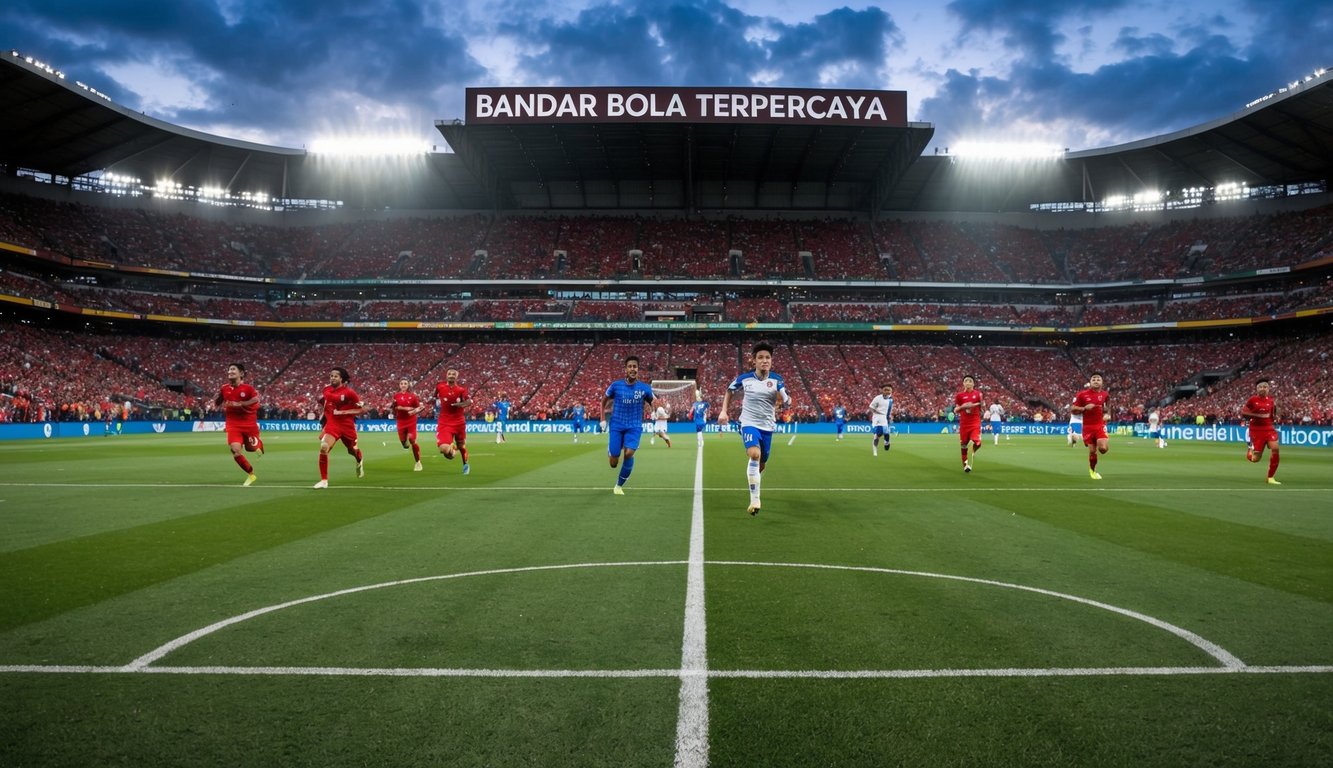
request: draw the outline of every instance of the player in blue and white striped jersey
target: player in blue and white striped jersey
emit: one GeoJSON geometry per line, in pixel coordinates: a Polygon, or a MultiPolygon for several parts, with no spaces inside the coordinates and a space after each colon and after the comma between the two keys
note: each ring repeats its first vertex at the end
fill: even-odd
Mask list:
{"type": "Polygon", "coordinates": [[[760,491],[760,478],[769,456],[773,433],[776,429],[776,411],[779,398],[787,408],[791,403],[791,398],[785,387],[782,376],[772,371],[773,347],[766,343],[759,343],[753,349],[754,370],[740,374],[730,383],[719,412],[718,423],[724,428],[729,420],[728,410],[733,392],[740,392],[741,403],[740,428],[748,458],[746,474],[750,493],[749,515],[758,515],[761,506],[760,491]]]}

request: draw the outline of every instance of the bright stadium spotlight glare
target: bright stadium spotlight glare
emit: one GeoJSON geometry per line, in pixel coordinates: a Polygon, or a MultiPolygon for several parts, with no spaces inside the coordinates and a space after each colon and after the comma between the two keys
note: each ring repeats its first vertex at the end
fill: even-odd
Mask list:
{"type": "Polygon", "coordinates": [[[1065,152],[1064,148],[1056,145],[1027,142],[986,142],[964,141],[955,146],[950,154],[958,158],[1009,161],[1058,160],[1063,158],[1065,152]]]}
{"type": "Polygon", "coordinates": [[[413,139],[366,136],[358,137],[320,138],[311,143],[310,152],[314,154],[349,157],[395,156],[407,156],[427,154],[431,148],[429,142],[413,139]]]}

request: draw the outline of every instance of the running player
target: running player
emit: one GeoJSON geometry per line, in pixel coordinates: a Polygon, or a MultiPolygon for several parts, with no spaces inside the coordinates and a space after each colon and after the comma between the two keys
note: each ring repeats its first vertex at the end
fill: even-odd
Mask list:
{"type": "Polygon", "coordinates": [[[654,421],[654,433],[650,443],[655,443],[656,438],[661,437],[665,442],[668,448],[672,447],[668,432],[668,420],[670,416],[670,407],[665,401],[661,401],[653,413],[654,421]]]}
{"type": "Polygon", "coordinates": [[[836,440],[843,440],[847,422],[847,409],[841,405],[837,405],[833,410],[833,414],[836,432],[836,440]]]}
{"type": "Polygon", "coordinates": [[[959,436],[963,469],[966,474],[973,470],[972,462],[975,458],[975,453],[981,448],[981,421],[982,397],[980,392],[975,389],[975,377],[966,374],[963,379],[961,392],[956,393],[954,411],[959,417],[959,436]],[[969,458],[969,443],[972,450],[969,458]]]}
{"type": "Polygon", "coordinates": [[[573,443],[579,443],[579,435],[583,432],[586,413],[585,409],[582,403],[578,402],[571,408],[570,415],[572,422],[572,430],[574,434],[573,443]]]}
{"type": "Polygon", "coordinates": [[[1108,394],[1103,388],[1103,376],[1099,373],[1093,373],[1088,382],[1088,388],[1079,392],[1071,405],[1071,412],[1082,414],[1082,441],[1089,450],[1089,474],[1092,479],[1099,480],[1103,478],[1096,470],[1099,454],[1104,455],[1109,451],[1109,439],[1105,426],[1104,418],[1108,394]]]}
{"type": "Polygon", "coordinates": [[[1002,424],[1004,413],[1004,407],[997,401],[991,404],[987,410],[987,414],[991,430],[994,436],[994,444],[998,445],[1002,428],[1002,424]]]}
{"type": "Polygon", "coordinates": [[[871,414],[872,429],[874,436],[872,443],[872,456],[878,456],[878,447],[882,437],[886,453],[890,448],[890,427],[892,419],[893,395],[893,386],[886,384],[882,384],[880,393],[873,398],[869,405],[869,410],[871,414]]]}
{"type": "Polygon", "coordinates": [[[1166,444],[1161,429],[1161,421],[1159,412],[1154,408],[1149,414],[1147,418],[1150,438],[1156,440],[1157,448],[1165,448],[1166,444]]]}
{"type": "Polygon", "coordinates": [[[248,475],[242,485],[251,486],[257,479],[250,462],[243,456],[242,451],[265,454],[257,420],[259,394],[252,385],[244,382],[246,370],[242,363],[233,363],[227,367],[228,382],[222,386],[214,402],[223,408],[228,445],[236,463],[248,475]]]}
{"type": "Polygon", "coordinates": [[[781,376],[772,370],[773,347],[766,343],[758,343],[752,350],[754,371],[739,374],[730,384],[719,411],[718,424],[724,427],[729,420],[728,409],[732,392],[741,391],[740,430],[748,458],[746,475],[750,494],[750,501],[747,511],[752,517],[761,511],[761,476],[769,456],[773,434],[776,430],[776,415],[778,398],[789,408],[792,401],[781,376]]]}
{"type": "Polygon", "coordinates": [[[321,480],[313,486],[317,489],[327,489],[329,453],[333,445],[341,441],[347,451],[356,461],[356,477],[365,477],[363,455],[358,446],[355,417],[365,412],[364,404],[359,395],[350,388],[350,376],[344,368],[334,368],[330,370],[329,385],[325,387],[321,400],[323,405],[323,428],[320,440],[319,467],[321,480]]]}
{"type": "Polygon", "coordinates": [[[614,495],[624,495],[623,486],[632,472],[635,454],[641,439],[645,407],[651,404],[654,399],[654,394],[649,384],[638,380],[639,358],[632,355],[625,358],[625,377],[608,386],[602,404],[602,429],[609,434],[608,451],[610,467],[615,469],[623,456],[624,461],[613,489],[614,495]]]}
{"type": "Polygon", "coordinates": [[[697,445],[702,448],[704,442],[704,434],[707,422],[708,404],[703,399],[701,390],[696,389],[695,398],[691,411],[693,422],[696,429],[697,445]]]}
{"type": "Polygon", "coordinates": [[[1278,416],[1278,410],[1275,401],[1271,395],[1271,379],[1260,379],[1256,384],[1255,395],[1248,399],[1241,412],[1241,417],[1249,419],[1249,434],[1250,444],[1247,448],[1246,459],[1252,463],[1260,462],[1265,447],[1271,451],[1267,476],[1267,483],[1273,485],[1282,485],[1274,478],[1279,465],[1279,436],[1274,423],[1278,416]]]}
{"type": "Polygon", "coordinates": [[[452,460],[456,452],[460,455],[462,462],[462,475],[470,474],[469,454],[466,445],[466,408],[472,404],[467,388],[458,384],[459,373],[457,369],[450,368],[446,372],[446,381],[437,383],[436,394],[439,401],[439,413],[437,425],[437,447],[445,459],[452,460]]]}
{"type": "Polygon", "coordinates": [[[404,449],[411,449],[414,460],[414,471],[424,471],[420,458],[420,450],[417,440],[417,417],[426,407],[415,393],[411,392],[411,382],[405,377],[398,381],[399,390],[392,397],[393,404],[392,409],[396,423],[398,438],[404,449]]]}

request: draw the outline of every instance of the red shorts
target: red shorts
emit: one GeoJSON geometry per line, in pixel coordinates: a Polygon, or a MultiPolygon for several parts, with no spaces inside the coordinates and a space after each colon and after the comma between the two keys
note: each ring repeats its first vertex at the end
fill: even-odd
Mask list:
{"type": "Polygon", "coordinates": [[[415,421],[410,422],[398,422],[397,427],[398,438],[400,442],[416,442],[417,436],[417,425],[415,421]]]}
{"type": "Polygon", "coordinates": [[[1091,426],[1085,424],[1082,431],[1082,439],[1084,444],[1088,446],[1092,446],[1099,440],[1109,440],[1109,438],[1104,424],[1101,425],[1091,426]]]}
{"type": "Polygon", "coordinates": [[[465,443],[466,435],[466,431],[465,424],[437,424],[437,446],[441,446],[453,442],[460,446],[465,443]]]}
{"type": "Polygon", "coordinates": [[[960,425],[959,436],[960,440],[960,444],[965,444],[971,442],[977,443],[981,442],[981,426],[979,423],[974,425],[960,425]]]}
{"type": "Polygon", "coordinates": [[[226,431],[228,444],[238,443],[243,445],[247,451],[252,451],[257,450],[258,446],[260,433],[258,425],[246,425],[242,426],[228,426],[226,431]]]}
{"type": "Polygon", "coordinates": [[[324,426],[321,439],[325,436],[330,436],[336,441],[341,441],[350,447],[355,446],[357,439],[357,435],[355,425],[341,425],[330,422],[324,426]]]}
{"type": "Polygon", "coordinates": [[[1279,433],[1275,430],[1257,430],[1251,428],[1249,434],[1252,447],[1256,450],[1267,445],[1270,442],[1276,442],[1280,440],[1279,433]]]}

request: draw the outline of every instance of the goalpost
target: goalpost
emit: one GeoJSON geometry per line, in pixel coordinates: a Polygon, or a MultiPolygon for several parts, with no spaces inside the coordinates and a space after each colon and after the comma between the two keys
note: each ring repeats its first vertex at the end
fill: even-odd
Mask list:
{"type": "Polygon", "coordinates": [[[665,403],[670,409],[670,420],[691,420],[692,406],[696,399],[697,385],[695,379],[673,379],[671,380],[652,380],[650,384],[655,396],[652,406],[655,412],[657,406],[665,403]]]}

